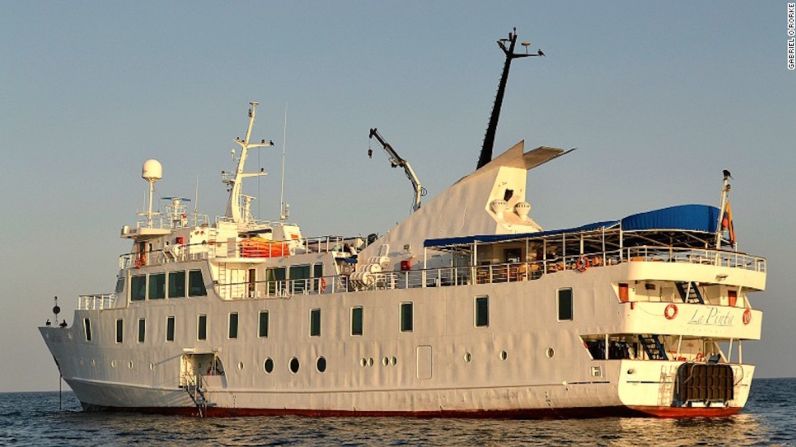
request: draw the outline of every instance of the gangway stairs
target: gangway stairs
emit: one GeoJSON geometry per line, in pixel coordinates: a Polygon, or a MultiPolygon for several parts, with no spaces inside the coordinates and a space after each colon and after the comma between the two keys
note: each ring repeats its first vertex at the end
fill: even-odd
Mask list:
{"type": "Polygon", "coordinates": [[[639,341],[650,360],[668,360],[664,347],[657,334],[639,334],[638,337],[639,341]]]}
{"type": "Polygon", "coordinates": [[[697,283],[692,281],[687,282],[675,282],[678,291],[684,303],[697,304],[704,304],[704,300],[697,283]]]}
{"type": "Polygon", "coordinates": [[[206,397],[205,390],[202,385],[203,380],[201,376],[188,377],[188,381],[184,388],[194,403],[198,411],[199,417],[205,417],[207,413],[208,401],[206,397]]]}

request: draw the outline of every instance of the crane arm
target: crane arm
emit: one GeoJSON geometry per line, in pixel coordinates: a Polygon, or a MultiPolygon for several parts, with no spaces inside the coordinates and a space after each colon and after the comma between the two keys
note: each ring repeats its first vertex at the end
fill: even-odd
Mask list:
{"type": "Polygon", "coordinates": [[[425,194],[425,190],[416,174],[410,164],[405,159],[401,158],[389,143],[385,141],[376,128],[370,129],[369,138],[375,138],[382,146],[387,155],[392,167],[394,168],[399,167],[403,168],[404,172],[411,183],[415,193],[414,201],[412,207],[413,211],[417,211],[421,205],[421,197],[425,194]]]}

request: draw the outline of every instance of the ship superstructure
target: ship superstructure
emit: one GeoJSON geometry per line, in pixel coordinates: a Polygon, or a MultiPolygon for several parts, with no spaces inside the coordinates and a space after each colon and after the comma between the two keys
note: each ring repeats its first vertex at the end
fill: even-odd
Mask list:
{"type": "Polygon", "coordinates": [[[151,209],[155,182],[163,176],[159,162],[146,161],[142,174],[149,186],[149,208],[138,225],[122,227],[121,236],[132,241],[132,250],[120,257],[115,292],[80,296],[71,326],[39,328],[64,378],[86,409],[116,409],[204,415],[383,415],[501,417],[594,416],[614,414],[672,416],[723,416],[738,412],[746,403],[755,367],[743,360],[743,342],[760,338],[762,313],[752,307],[750,295],[765,288],[766,260],[737,251],[728,200],[729,176],[725,176],[721,206],[679,205],[566,229],[545,230],[531,217],[526,184],[528,171],[567,152],[544,146],[526,152],[522,141],[419,206],[419,185],[413,213],[381,237],[304,236],[299,226],[285,220],[261,221],[251,217],[251,197],[242,193],[243,179],[264,173],[244,171],[248,150],[271,145],[271,141],[251,139],[258,103],[252,102],[234,173],[223,176],[230,193],[226,215],[213,221],[185,208],[186,199],[171,197],[162,215],[151,209]]]}

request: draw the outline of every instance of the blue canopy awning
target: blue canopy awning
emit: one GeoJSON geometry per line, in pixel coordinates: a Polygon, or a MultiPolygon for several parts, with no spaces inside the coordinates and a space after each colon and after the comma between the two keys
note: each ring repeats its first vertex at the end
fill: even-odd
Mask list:
{"type": "Polygon", "coordinates": [[[439,247],[471,244],[475,242],[496,242],[528,238],[539,238],[566,233],[577,233],[612,228],[620,226],[623,231],[667,230],[686,231],[693,231],[709,233],[715,233],[717,225],[719,212],[718,208],[712,206],[691,204],[670,207],[631,215],[619,220],[605,221],[593,223],[571,228],[529,233],[490,235],[480,235],[446,238],[428,239],[424,241],[424,247],[439,247]]]}

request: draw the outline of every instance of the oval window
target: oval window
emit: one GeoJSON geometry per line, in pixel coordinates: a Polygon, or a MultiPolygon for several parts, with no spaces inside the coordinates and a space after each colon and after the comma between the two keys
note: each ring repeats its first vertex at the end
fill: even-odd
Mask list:
{"type": "Polygon", "coordinates": [[[290,371],[295,374],[299,371],[300,364],[298,359],[294,357],[293,357],[290,362],[289,367],[290,367],[290,371]]]}
{"type": "Polygon", "coordinates": [[[393,356],[391,359],[391,363],[393,367],[394,366],[397,364],[397,358],[393,356]]]}
{"type": "Polygon", "coordinates": [[[270,374],[273,370],[274,366],[274,364],[273,360],[269,357],[264,362],[264,363],[263,367],[265,372],[270,374]]]}
{"type": "Polygon", "coordinates": [[[322,373],[325,372],[326,368],[326,360],[324,357],[320,357],[317,359],[316,366],[318,371],[322,373]]]}
{"type": "Polygon", "coordinates": [[[502,360],[506,360],[507,358],[507,352],[505,351],[501,351],[500,354],[500,359],[502,360]]]}
{"type": "Polygon", "coordinates": [[[387,366],[389,365],[389,361],[388,357],[384,357],[382,361],[383,366],[387,366]]]}
{"type": "Polygon", "coordinates": [[[471,353],[467,352],[466,352],[464,356],[464,358],[465,362],[470,363],[472,359],[472,357],[471,353]]]}
{"type": "Polygon", "coordinates": [[[552,347],[548,347],[546,351],[546,356],[549,358],[553,358],[555,354],[555,352],[553,348],[552,347]]]}
{"type": "Polygon", "coordinates": [[[239,370],[243,370],[244,368],[244,364],[243,362],[239,362],[237,366],[239,370]]]}

